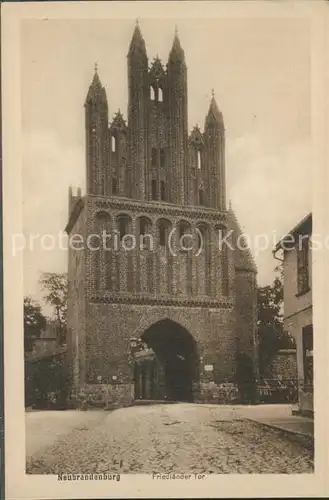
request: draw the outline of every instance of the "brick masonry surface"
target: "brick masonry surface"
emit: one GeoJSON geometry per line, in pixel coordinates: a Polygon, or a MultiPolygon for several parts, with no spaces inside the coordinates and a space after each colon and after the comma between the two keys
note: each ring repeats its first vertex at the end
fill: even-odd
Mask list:
{"type": "Polygon", "coordinates": [[[166,69],[156,57],[149,69],[145,44],[140,29],[136,27],[128,52],[128,125],[119,111],[108,126],[108,104],[105,90],[96,71],[85,101],[86,157],[87,190],[83,197],[80,192],[69,195],[69,220],[66,229],[70,237],[83,236],[83,248],[69,248],[69,296],[68,307],[69,359],[72,369],[73,391],[76,395],[87,387],[89,392],[105,394],[104,398],[120,405],[130,404],[134,398],[133,365],[129,350],[131,338],[140,338],[148,328],[165,319],[184,328],[195,342],[199,368],[197,380],[193,381],[194,400],[204,401],[219,393],[219,384],[235,382],[239,355],[244,354],[250,358],[257,375],[256,300],[256,269],[249,249],[233,250],[225,245],[219,246],[220,236],[230,236],[229,242],[236,244],[242,232],[232,210],[226,208],[225,169],[225,129],[222,115],[212,97],[203,132],[196,126],[188,136],[187,123],[187,71],[184,52],[176,33],[166,69]],[[192,247],[190,251],[181,249],[183,235],[191,235],[187,245],[192,247]],[[149,234],[151,243],[141,247],[141,238],[149,234]],[[213,371],[204,372],[205,365],[212,365],[213,371]],[[104,249],[104,233],[110,235],[104,249]]]}

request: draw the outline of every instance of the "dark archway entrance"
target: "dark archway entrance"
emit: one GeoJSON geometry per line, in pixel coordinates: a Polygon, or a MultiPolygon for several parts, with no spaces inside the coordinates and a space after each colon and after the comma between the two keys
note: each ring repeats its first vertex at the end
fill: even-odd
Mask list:
{"type": "Polygon", "coordinates": [[[139,399],[147,399],[177,401],[193,401],[193,383],[198,381],[198,359],[196,342],[189,332],[176,322],[166,319],[156,323],[146,330],[140,339],[146,344],[147,349],[136,357],[135,372],[135,397],[139,399]]]}

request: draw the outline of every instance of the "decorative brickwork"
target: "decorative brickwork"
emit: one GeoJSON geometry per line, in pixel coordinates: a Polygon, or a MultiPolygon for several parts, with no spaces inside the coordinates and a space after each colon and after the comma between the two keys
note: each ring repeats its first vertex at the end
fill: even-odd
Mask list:
{"type": "MultiPolygon", "coordinates": [[[[204,132],[195,126],[189,138],[187,127],[187,69],[184,52],[176,32],[166,68],[157,57],[149,68],[145,42],[137,25],[128,51],[128,124],[119,110],[108,126],[108,105],[105,91],[96,72],[86,99],[86,148],[87,190],[84,196],[70,194],[69,204],[70,210],[67,232],[71,236],[77,233],[83,236],[84,247],[69,249],[69,301],[68,305],[69,349],[74,383],[72,388],[77,397],[87,388],[89,392],[103,395],[108,406],[130,404],[135,396],[135,361],[131,351],[131,338],[141,338],[150,327],[156,338],[157,324],[180,331],[190,338],[199,367],[197,379],[193,379],[193,400],[221,399],[222,384],[234,384],[239,355],[244,354],[252,358],[257,374],[256,343],[256,270],[249,251],[237,251],[219,243],[221,237],[233,229],[235,241],[241,231],[232,211],[226,209],[225,192],[225,142],[223,118],[212,96],[204,132]]],[[[169,349],[162,337],[163,347],[155,355],[160,360],[157,373],[161,373],[163,389],[151,393],[167,394],[165,381],[169,369],[163,353],[169,349]]],[[[176,351],[183,361],[174,368],[184,371],[186,353],[176,351]]],[[[185,344],[176,339],[179,350],[185,344]]],[[[148,388],[155,381],[147,380],[148,388]]],[[[149,369],[138,373],[151,373],[149,369]]]]}

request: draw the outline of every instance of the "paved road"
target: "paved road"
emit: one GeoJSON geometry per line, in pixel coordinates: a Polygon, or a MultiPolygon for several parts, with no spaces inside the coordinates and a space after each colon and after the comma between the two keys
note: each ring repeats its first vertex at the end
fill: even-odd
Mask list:
{"type": "MultiPolygon", "coordinates": [[[[302,442],[290,438],[284,433],[244,419],[239,412],[232,407],[226,407],[180,403],[168,405],[140,406],[121,409],[111,412],[77,412],[76,428],[68,425],[66,433],[58,429],[53,443],[45,442],[42,447],[39,438],[38,445],[33,448],[33,435],[37,431],[27,422],[27,435],[31,431],[27,453],[27,473],[45,474],[106,472],[137,473],[193,473],[313,473],[313,459],[311,449],[302,442]]],[[[59,421],[61,417],[51,411],[51,418],[59,421]]],[[[67,413],[67,419],[74,419],[74,412],[67,413]]],[[[46,419],[50,425],[50,417],[42,413],[46,419]]]]}

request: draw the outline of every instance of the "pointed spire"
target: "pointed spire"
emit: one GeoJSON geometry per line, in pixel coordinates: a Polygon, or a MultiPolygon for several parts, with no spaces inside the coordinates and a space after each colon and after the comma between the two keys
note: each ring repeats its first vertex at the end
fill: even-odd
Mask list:
{"type": "Polygon", "coordinates": [[[214,89],[212,89],[212,93],[208,112],[205,123],[205,128],[209,125],[211,121],[215,120],[218,124],[224,127],[223,116],[217,104],[215,97],[214,89]]]}
{"type": "Polygon", "coordinates": [[[93,79],[89,88],[88,93],[86,98],[86,102],[96,101],[102,101],[107,102],[106,92],[104,87],[102,85],[99,77],[98,70],[98,65],[99,64],[95,63],[94,68],[94,74],[93,79]]]}
{"type": "Polygon", "coordinates": [[[94,67],[94,75],[91,86],[98,87],[102,87],[98,73],[98,64],[99,63],[95,62],[94,67]]]}
{"type": "Polygon", "coordinates": [[[169,56],[169,61],[176,62],[180,61],[185,62],[185,57],[184,50],[182,49],[179,37],[178,32],[177,26],[175,26],[175,31],[173,43],[169,56]]]}
{"type": "Polygon", "coordinates": [[[130,44],[129,48],[128,55],[130,55],[135,52],[138,51],[145,54],[146,56],[146,48],[144,39],[141,32],[139,24],[138,19],[136,19],[135,27],[133,35],[130,44]]]}

